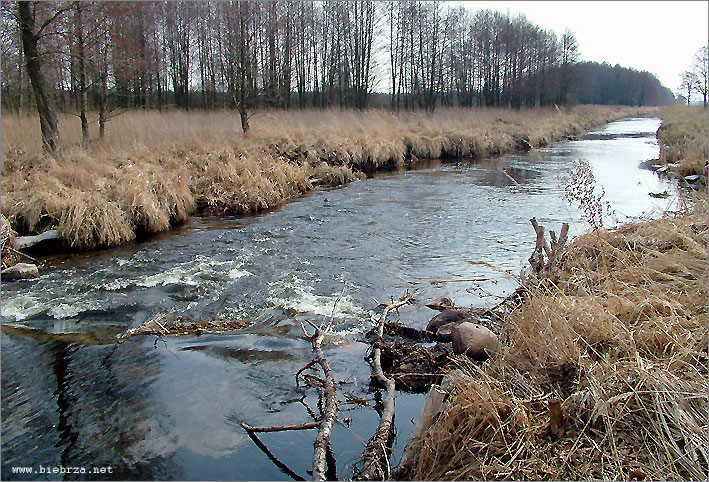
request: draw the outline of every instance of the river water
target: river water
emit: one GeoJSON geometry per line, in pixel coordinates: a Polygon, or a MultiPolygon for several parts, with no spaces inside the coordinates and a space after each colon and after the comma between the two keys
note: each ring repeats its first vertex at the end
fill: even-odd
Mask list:
{"type": "MultiPolygon", "coordinates": [[[[336,424],[331,443],[337,477],[349,478],[363,447],[359,439],[369,439],[379,418],[372,406],[346,405],[342,394],[349,392],[360,398],[373,398],[367,387],[370,369],[362,336],[371,326],[377,305],[416,287],[419,291],[416,304],[400,310],[398,320],[421,329],[434,313],[422,304],[445,293],[462,306],[491,306],[517,286],[514,280],[526,263],[536,240],[529,218],[558,232],[562,222],[569,222],[571,236],[588,230],[578,209],[564,202],[561,177],[569,174],[575,159],[587,159],[619,221],[657,214],[673,200],[652,198],[649,193],[675,190],[671,183],[637,165],[659,156],[655,135],[660,119],[628,119],[606,125],[578,140],[558,142],[544,149],[492,159],[427,162],[412,169],[386,173],[338,189],[312,192],[263,215],[247,217],[196,217],[174,231],[111,250],[48,258],[40,279],[2,284],[2,323],[36,329],[29,331],[2,328],[2,479],[79,479],[290,480],[290,476],[267,459],[238,424],[277,425],[312,421],[299,397],[317,411],[316,390],[299,391],[293,374],[311,359],[311,345],[301,337],[300,320],[318,321],[334,312],[334,333],[324,349],[340,385],[341,419],[351,419],[349,430],[336,424]],[[233,333],[175,337],[137,336],[115,345],[115,335],[158,314],[167,312],[194,320],[214,318],[255,320],[254,326],[233,333]],[[39,473],[61,467],[112,470],[110,475],[39,473]],[[416,284],[423,281],[482,277],[490,280],[476,283],[416,284]],[[469,261],[484,261],[510,273],[510,277],[469,261]],[[33,466],[34,475],[12,474],[12,467],[33,466]]],[[[302,477],[308,479],[315,430],[260,435],[272,454],[302,477]]],[[[397,392],[395,464],[424,402],[422,395],[397,392]]]]}

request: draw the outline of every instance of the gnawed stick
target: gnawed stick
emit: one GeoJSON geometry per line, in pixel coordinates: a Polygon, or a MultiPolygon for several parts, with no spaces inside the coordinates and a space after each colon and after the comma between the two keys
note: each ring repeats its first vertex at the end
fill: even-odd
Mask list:
{"type": "Polygon", "coordinates": [[[536,241],[534,250],[529,259],[533,274],[539,277],[549,274],[556,266],[560,254],[567,240],[569,225],[563,222],[558,241],[554,232],[550,230],[551,246],[547,241],[545,237],[545,228],[539,225],[534,216],[530,221],[536,233],[536,241]],[[546,255],[546,262],[543,256],[546,255]]]}
{"type": "Polygon", "coordinates": [[[264,433],[284,431],[303,430],[315,428],[318,426],[318,422],[310,422],[301,424],[291,425],[276,426],[264,427],[253,427],[246,424],[242,422],[241,425],[246,431],[256,433],[264,433]]]}
{"type": "Polygon", "coordinates": [[[363,454],[363,468],[354,479],[359,480],[385,480],[389,478],[390,467],[389,460],[390,450],[389,446],[393,433],[393,424],[395,412],[395,381],[384,374],[381,364],[381,349],[379,345],[383,336],[387,316],[389,312],[413,301],[413,296],[407,294],[385,308],[378,321],[376,332],[377,338],[374,343],[373,360],[374,367],[372,376],[377,378],[380,383],[387,388],[382,402],[383,408],[379,424],[374,434],[368,442],[363,454]]]}

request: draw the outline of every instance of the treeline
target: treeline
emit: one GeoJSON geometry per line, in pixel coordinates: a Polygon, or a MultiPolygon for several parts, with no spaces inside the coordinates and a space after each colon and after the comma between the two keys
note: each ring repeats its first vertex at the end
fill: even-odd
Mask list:
{"type": "MultiPolygon", "coordinates": [[[[544,106],[598,98],[584,93],[586,83],[574,74],[579,53],[579,45],[570,30],[559,36],[532,23],[523,16],[488,10],[471,11],[442,2],[418,1],[383,2],[330,0],[322,2],[298,1],[249,2],[2,2],[2,100],[5,108],[18,109],[37,103],[37,88],[47,90],[46,97],[62,111],[98,110],[102,125],[113,109],[141,107],[216,108],[239,108],[244,129],[248,128],[248,110],[258,107],[370,107],[375,92],[388,92],[391,109],[433,109],[437,106],[544,106]]],[[[664,96],[651,94],[651,80],[640,82],[647,93],[630,97],[606,96],[608,102],[643,105],[664,102],[664,96]]]]}
{"type": "Polygon", "coordinates": [[[572,89],[570,96],[570,102],[584,104],[613,105],[644,106],[649,105],[663,105],[673,103],[675,99],[671,90],[663,86],[653,74],[645,71],[640,72],[636,70],[622,67],[618,65],[612,66],[607,63],[583,62],[574,66],[572,89]]]}

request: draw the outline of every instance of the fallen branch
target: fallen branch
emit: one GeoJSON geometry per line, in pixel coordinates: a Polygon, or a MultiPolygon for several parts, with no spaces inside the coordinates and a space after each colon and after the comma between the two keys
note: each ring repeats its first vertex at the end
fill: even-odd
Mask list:
{"type": "Polygon", "coordinates": [[[241,423],[241,425],[247,432],[260,433],[266,433],[284,431],[304,430],[309,429],[316,428],[319,424],[316,422],[310,422],[306,423],[293,425],[273,426],[267,427],[254,427],[250,426],[245,423],[241,423]]]}
{"type": "Polygon", "coordinates": [[[378,426],[374,434],[368,442],[363,454],[363,468],[357,475],[356,480],[388,480],[390,473],[390,466],[389,461],[390,449],[393,433],[393,423],[395,412],[395,381],[385,376],[381,364],[381,349],[379,345],[383,337],[386,318],[389,312],[413,301],[413,297],[407,294],[385,308],[378,321],[376,333],[377,337],[374,342],[373,359],[373,377],[386,387],[386,392],[382,404],[383,408],[378,426]]]}
{"type": "Polygon", "coordinates": [[[458,279],[442,280],[420,281],[409,281],[410,284],[415,285],[428,284],[433,285],[446,283],[467,282],[478,282],[489,281],[489,278],[473,278],[469,279],[458,279]]]}
{"type": "MultiPolygon", "coordinates": [[[[305,335],[311,342],[314,354],[313,362],[319,364],[325,376],[323,396],[325,400],[320,421],[318,434],[314,442],[314,446],[312,468],[313,480],[327,480],[326,467],[326,460],[329,450],[329,442],[334,424],[337,418],[336,382],[332,371],[322,350],[322,342],[332,325],[337,304],[342,297],[346,287],[346,283],[333,306],[332,313],[328,322],[323,321],[320,327],[316,329],[314,334],[310,336],[301,321],[301,326],[305,335]]],[[[331,465],[335,466],[333,459],[331,465]]]]}
{"type": "MultiPolygon", "coordinates": [[[[326,455],[332,430],[337,414],[336,385],[333,373],[322,350],[321,344],[324,337],[332,324],[328,324],[326,328],[320,333],[318,329],[310,338],[314,354],[314,362],[319,364],[325,376],[324,390],[323,394],[325,401],[321,420],[318,424],[319,429],[318,434],[314,442],[313,461],[312,467],[313,477],[313,481],[326,480],[326,455]]],[[[307,337],[308,336],[304,326],[301,325],[307,337]]]]}

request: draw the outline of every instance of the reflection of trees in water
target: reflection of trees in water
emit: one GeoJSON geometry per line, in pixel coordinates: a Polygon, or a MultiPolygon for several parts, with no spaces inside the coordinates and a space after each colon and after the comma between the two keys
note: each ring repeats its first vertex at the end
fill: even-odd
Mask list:
{"type": "MultiPolygon", "coordinates": [[[[149,383],[160,370],[157,354],[144,351],[136,344],[93,346],[70,344],[60,341],[38,344],[33,341],[3,337],[3,398],[20,393],[31,411],[20,413],[7,409],[3,401],[3,460],[13,460],[15,465],[113,467],[111,478],[132,479],[179,478],[174,472],[175,464],[168,461],[175,448],[167,418],[151,399],[149,383]],[[23,376],[23,368],[32,364],[32,377],[23,376]],[[5,346],[12,346],[13,360],[5,356],[5,346]],[[26,418],[39,423],[28,423],[24,434],[17,428],[25,425],[26,418]]],[[[106,478],[106,475],[93,475],[68,474],[65,478],[106,478]]],[[[3,463],[4,474],[8,467],[3,463]]]]}

